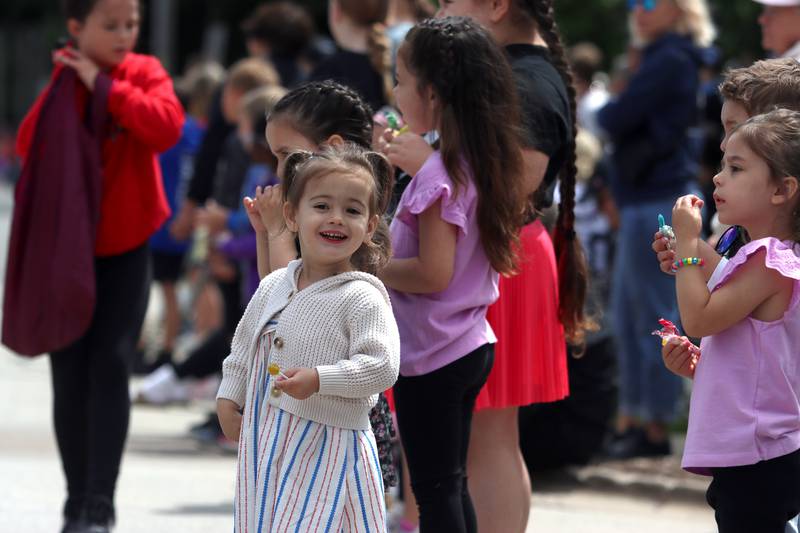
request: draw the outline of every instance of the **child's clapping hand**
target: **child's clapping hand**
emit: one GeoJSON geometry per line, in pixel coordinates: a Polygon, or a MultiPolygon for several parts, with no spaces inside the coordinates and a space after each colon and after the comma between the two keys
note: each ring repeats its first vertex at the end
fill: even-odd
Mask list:
{"type": "Polygon", "coordinates": [[[671,224],[677,240],[679,244],[696,238],[700,235],[702,228],[702,219],[701,210],[704,204],[703,200],[694,195],[686,195],[678,198],[673,208],[671,224]]]}
{"type": "Polygon", "coordinates": [[[311,368],[291,368],[282,372],[288,379],[281,377],[276,378],[274,387],[286,393],[296,399],[303,400],[308,398],[319,391],[320,384],[318,370],[311,368]]]}
{"type": "Polygon", "coordinates": [[[692,343],[684,336],[671,338],[667,343],[662,346],[662,358],[667,369],[679,376],[691,379],[693,379],[697,362],[697,357],[690,350],[692,343]]]}
{"type": "MultiPolygon", "coordinates": [[[[285,225],[283,213],[283,197],[282,188],[279,184],[274,186],[257,187],[253,203],[259,214],[262,226],[270,237],[274,237],[284,229],[285,225]]],[[[248,208],[248,215],[251,213],[248,208]]]]}

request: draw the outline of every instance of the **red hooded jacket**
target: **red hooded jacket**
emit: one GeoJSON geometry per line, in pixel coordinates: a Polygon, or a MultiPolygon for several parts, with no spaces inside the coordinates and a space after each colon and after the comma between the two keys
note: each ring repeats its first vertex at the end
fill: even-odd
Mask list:
{"type": "MultiPolygon", "coordinates": [[[[184,119],[183,110],[174,92],[171,79],[156,57],[129,53],[122,62],[109,72],[97,75],[110,77],[111,82],[107,108],[111,123],[102,147],[102,194],[99,224],[94,255],[101,256],[117,255],[131,250],[146,242],[169,216],[169,208],[163,189],[157,154],[170,148],[180,139],[184,119]]],[[[24,159],[30,149],[41,106],[61,67],[56,67],[47,89],[39,96],[19,127],[17,135],[17,152],[24,159]]],[[[76,101],[79,111],[84,109],[89,93],[83,84],[77,79],[76,101]]]]}

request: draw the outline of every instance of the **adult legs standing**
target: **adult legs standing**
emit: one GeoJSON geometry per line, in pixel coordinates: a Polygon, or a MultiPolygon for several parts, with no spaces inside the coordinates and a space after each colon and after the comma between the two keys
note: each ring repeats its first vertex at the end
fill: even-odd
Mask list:
{"type": "MultiPolygon", "coordinates": [[[[667,451],[665,425],[672,418],[681,387],[680,378],[664,370],[657,344],[650,333],[658,327],[658,319],[662,317],[677,322],[677,306],[674,289],[674,280],[660,271],[652,256],[646,253],[652,240],[658,213],[671,213],[672,199],[666,201],[627,206],[622,209],[612,289],[612,313],[620,366],[620,406],[621,424],[617,430],[625,430],[636,420],[643,423],[647,433],[645,445],[661,445],[660,450],[667,451]]],[[[626,456],[639,454],[631,446],[623,445],[615,455],[626,456]]]]}

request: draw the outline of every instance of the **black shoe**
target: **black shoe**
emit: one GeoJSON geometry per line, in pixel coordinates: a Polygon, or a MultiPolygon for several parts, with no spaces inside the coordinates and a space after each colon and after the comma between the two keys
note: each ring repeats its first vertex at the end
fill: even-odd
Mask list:
{"type": "Polygon", "coordinates": [[[84,511],[84,517],[85,523],[84,528],[80,533],[110,533],[115,521],[115,514],[112,501],[108,497],[95,495],[87,499],[84,511]]]}
{"type": "Polygon", "coordinates": [[[61,533],[83,533],[85,526],[83,519],[83,498],[73,497],[69,497],[66,502],[63,509],[64,523],[61,533]]]}
{"type": "Polygon", "coordinates": [[[172,364],[172,360],[173,356],[172,350],[162,350],[158,352],[158,353],[154,362],[150,364],[151,372],[166,364],[172,364]]]}
{"type": "Polygon", "coordinates": [[[81,519],[77,519],[65,518],[65,520],[61,533],[84,533],[86,525],[81,519]]]}
{"type": "Polygon", "coordinates": [[[210,413],[206,421],[195,425],[190,428],[189,432],[191,436],[198,441],[207,444],[215,444],[219,437],[223,435],[221,427],[216,413],[210,413]]]}
{"type": "Polygon", "coordinates": [[[671,444],[668,437],[661,441],[655,442],[650,440],[645,437],[640,444],[640,457],[658,457],[671,455],[671,444]]]}
{"type": "Polygon", "coordinates": [[[135,348],[130,368],[132,376],[145,376],[150,373],[150,365],[147,361],[144,349],[140,348],[135,348]]]}
{"type": "Polygon", "coordinates": [[[668,438],[663,441],[657,442],[650,441],[642,428],[630,428],[625,432],[614,436],[606,448],[606,456],[612,459],[627,459],[637,457],[651,457],[666,456],[671,454],[671,446],[668,438]]]}

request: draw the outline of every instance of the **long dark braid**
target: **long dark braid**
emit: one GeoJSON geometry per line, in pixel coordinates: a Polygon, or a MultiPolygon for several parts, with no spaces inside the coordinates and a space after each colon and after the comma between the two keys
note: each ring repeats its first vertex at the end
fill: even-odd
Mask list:
{"type": "Polygon", "coordinates": [[[565,161],[559,173],[560,185],[560,200],[558,217],[553,232],[553,240],[558,264],[559,278],[559,318],[564,326],[567,339],[569,343],[577,346],[579,353],[584,342],[584,335],[586,330],[596,329],[595,322],[584,314],[584,304],[588,283],[588,270],[583,250],[574,230],[575,187],[577,174],[575,137],[577,132],[576,119],[576,93],[571,72],[555,18],[552,0],[517,0],[517,7],[530,17],[536,25],[537,30],[548,46],[553,65],[561,76],[568,94],[572,136],[568,143],[565,161]]]}

